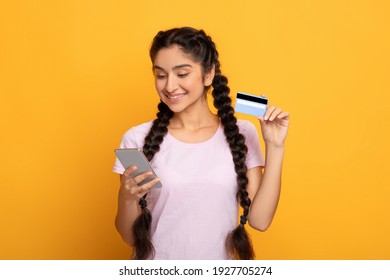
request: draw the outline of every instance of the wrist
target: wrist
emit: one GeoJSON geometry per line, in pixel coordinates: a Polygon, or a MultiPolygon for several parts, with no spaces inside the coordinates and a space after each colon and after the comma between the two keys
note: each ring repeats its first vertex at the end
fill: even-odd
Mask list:
{"type": "Polygon", "coordinates": [[[268,151],[269,149],[276,150],[283,150],[285,149],[285,145],[283,141],[283,143],[275,143],[265,142],[265,146],[268,151]]]}
{"type": "Polygon", "coordinates": [[[283,161],[285,148],[284,149],[284,145],[280,145],[268,144],[267,146],[266,144],[265,154],[265,158],[267,169],[273,169],[275,166],[277,169],[281,167],[283,161]]]}

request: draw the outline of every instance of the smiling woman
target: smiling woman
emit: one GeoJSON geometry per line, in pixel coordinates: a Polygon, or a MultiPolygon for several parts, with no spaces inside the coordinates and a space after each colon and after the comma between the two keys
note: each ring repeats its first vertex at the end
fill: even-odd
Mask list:
{"type": "Polygon", "coordinates": [[[137,185],[151,174],[145,173],[132,178],[135,166],[124,169],[117,159],[113,171],[120,174],[121,181],[116,226],[124,241],[134,248],[134,259],[254,259],[254,254],[251,241],[244,227],[247,221],[254,229],[265,231],[271,223],[279,200],[281,169],[289,120],[289,114],[273,106],[269,106],[264,117],[259,117],[267,152],[267,169],[261,170],[265,163],[255,126],[248,121],[242,121],[235,118],[229,95],[228,79],[222,74],[215,44],[204,31],[186,27],[159,32],[154,39],[150,52],[155,79],[155,86],[161,101],[158,107],[159,111],[155,120],[134,127],[124,134],[120,148],[141,148],[159,177],[141,186],[137,185]],[[211,86],[217,115],[211,112],[205,96],[211,86]],[[244,209],[237,226],[239,205],[244,209]],[[163,188],[151,188],[159,180],[163,188]]]}

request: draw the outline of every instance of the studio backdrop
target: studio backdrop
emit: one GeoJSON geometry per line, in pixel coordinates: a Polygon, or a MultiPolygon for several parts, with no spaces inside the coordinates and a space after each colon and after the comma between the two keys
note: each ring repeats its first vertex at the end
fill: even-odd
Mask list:
{"type": "MultiPolygon", "coordinates": [[[[388,163],[390,155],[389,116],[390,102],[389,67],[390,63],[389,2],[380,0],[278,1],[144,1],[119,0],[115,1],[78,0],[64,1],[22,1],[1,1],[0,11],[0,259],[129,259],[131,251],[120,238],[114,226],[120,176],[111,172],[115,157],[114,153],[124,132],[131,127],[154,118],[158,102],[148,52],[152,38],[160,30],[181,26],[191,26],[204,29],[216,41],[224,74],[228,77],[233,100],[237,91],[267,95],[269,102],[291,113],[291,124],[286,144],[281,198],[273,224],[265,233],[250,231],[258,259],[390,259],[390,185],[388,163]]],[[[240,118],[249,119],[259,128],[257,118],[236,114],[240,118]]]]}

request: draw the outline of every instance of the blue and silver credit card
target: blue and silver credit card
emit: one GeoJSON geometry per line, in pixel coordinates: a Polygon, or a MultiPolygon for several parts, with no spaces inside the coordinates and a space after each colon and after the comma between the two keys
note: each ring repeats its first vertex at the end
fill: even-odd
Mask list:
{"type": "Polygon", "coordinates": [[[263,117],[266,111],[267,106],[268,102],[268,99],[264,97],[245,93],[241,92],[238,92],[235,107],[235,111],[241,113],[252,115],[258,117],[260,116],[263,117]]]}

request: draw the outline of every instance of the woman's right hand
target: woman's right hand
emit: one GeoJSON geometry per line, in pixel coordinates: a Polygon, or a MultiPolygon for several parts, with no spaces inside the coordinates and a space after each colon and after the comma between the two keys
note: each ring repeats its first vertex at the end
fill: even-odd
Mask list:
{"type": "Polygon", "coordinates": [[[131,179],[131,174],[138,168],[135,166],[131,166],[126,169],[121,177],[121,181],[120,192],[124,197],[125,200],[138,201],[147,193],[148,193],[153,185],[159,181],[159,178],[156,178],[147,183],[146,183],[141,186],[137,186],[140,182],[152,175],[152,172],[146,172],[135,177],[131,179]]]}

